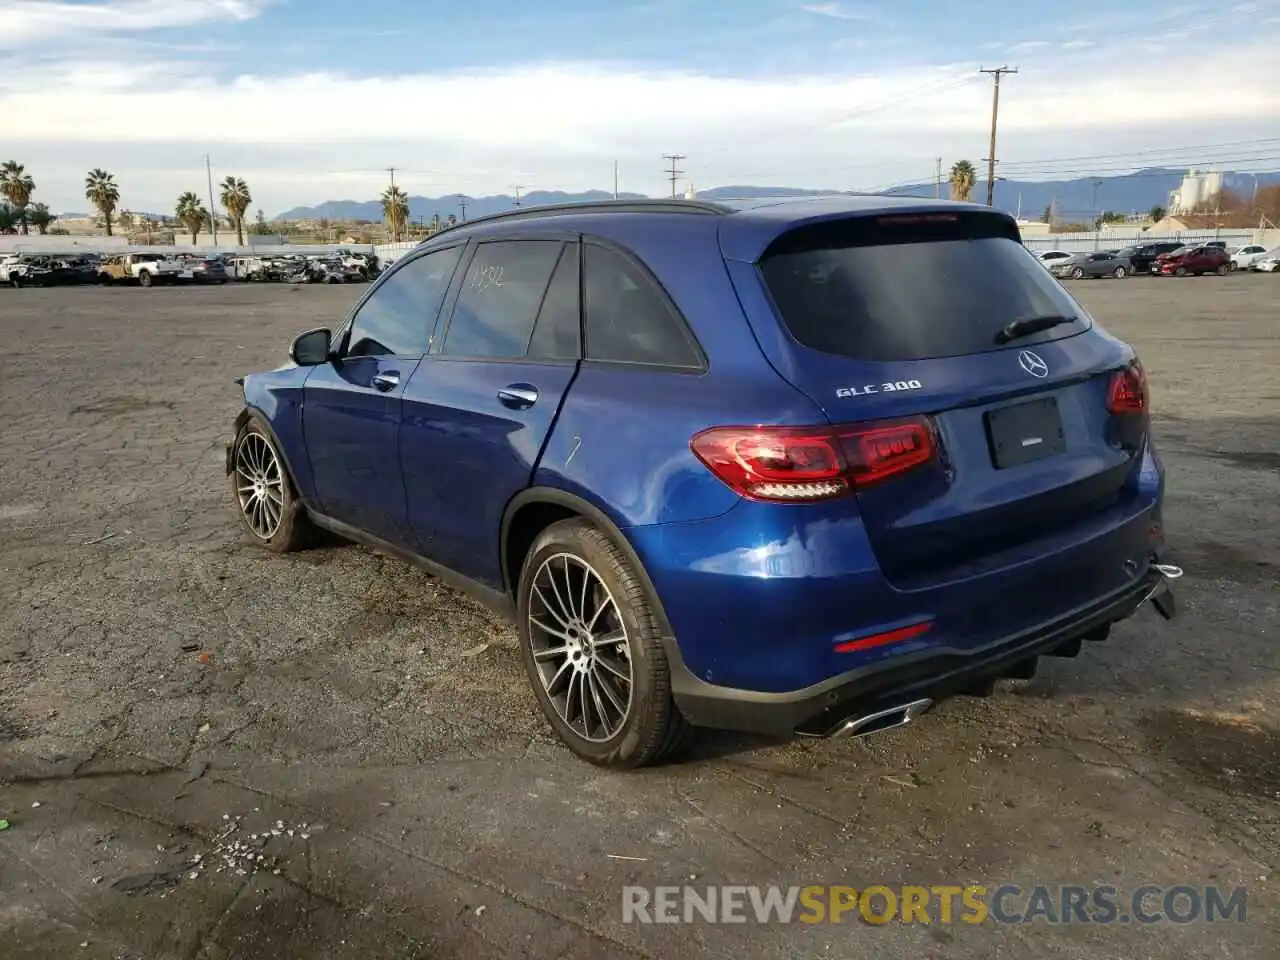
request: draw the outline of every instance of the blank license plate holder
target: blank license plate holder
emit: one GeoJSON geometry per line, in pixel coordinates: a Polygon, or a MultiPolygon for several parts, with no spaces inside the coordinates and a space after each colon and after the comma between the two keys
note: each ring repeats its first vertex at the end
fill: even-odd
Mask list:
{"type": "Polygon", "coordinates": [[[994,468],[1007,469],[1050,457],[1065,452],[1066,446],[1060,413],[1055,398],[1050,397],[989,411],[983,415],[994,468]]]}

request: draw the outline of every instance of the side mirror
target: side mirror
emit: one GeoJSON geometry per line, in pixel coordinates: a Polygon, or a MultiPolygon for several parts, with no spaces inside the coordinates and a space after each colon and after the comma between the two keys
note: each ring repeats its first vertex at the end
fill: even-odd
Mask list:
{"type": "Polygon", "coordinates": [[[300,366],[311,366],[326,363],[329,359],[331,343],[331,331],[326,328],[318,328],[303,333],[296,337],[291,345],[290,354],[292,360],[300,366]]]}

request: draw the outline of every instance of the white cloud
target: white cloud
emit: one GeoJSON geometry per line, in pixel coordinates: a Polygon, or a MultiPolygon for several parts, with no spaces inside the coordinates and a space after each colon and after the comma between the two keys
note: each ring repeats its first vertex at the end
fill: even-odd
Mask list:
{"type": "Polygon", "coordinates": [[[1078,40],[1065,42],[1062,46],[1064,50],[1079,50],[1091,48],[1095,45],[1092,41],[1078,40]]]}
{"type": "MultiPolygon", "coordinates": [[[[379,193],[389,165],[412,194],[505,192],[515,182],[536,190],[610,187],[614,158],[622,163],[625,189],[662,192],[661,153],[687,153],[684,166],[697,187],[749,183],[857,189],[932,177],[934,159],[985,156],[991,85],[976,73],[977,63],[898,68],[845,74],[727,76],[596,63],[540,64],[501,69],[357,77],[333,73],[249,75],[220,79],[200,61],[157,59],[110,40],[80,53],[0,72],[0,116],[5,117],[5,150],[37,176],[40,198],[57,210],[80,209],[84,170],[101,165],[116,172],[127,207],[167,211],[178,193],[202,184],[204,152],[213,154],[216,175],[244,175],[267,212],[337,198],[367,199],[379,193]],[[968,73],[972,83],[947,82],[968,73]]],[[[1167,78],[1109,47],[1042,58],[1002,85],[1000,157],[1059,157],[1246,139],[1280,123],[1275,31],[1261,31],[1228,47],[1204,47],[1179,66],[1180,96],[1168,97],[1167,78]],[[1222,86],[1243,61],[1253,64],[1246,83],[1222,86]]],[[[206,1],[194,7],[248,13],[262,5],[239,0],[206,1]]]]}
{"type": "Polygon", "coordinates": [[[804,12],[815,15],[845,20],[867,20],[872,19],[870,15],[862,11],[851,8],[843,4],[834,2],[824,2],[820,3],[802,4],[799,9],[804,12]]]}
{"type": "Polygon", "coordinates": [[[1006,48],[1008,53],[1013,54],[1024,54],[1048,47],[1051,45],[1048,41],[1032,40],[1014,44],[1006,48]]]}
{"type": "Polygon", "coordinates": [[[0,0],[0,48],[20,49],[31,44],[62,40],[67,38],[82,39],[87,35],[144,32],[162,28],[187,27],[211,21],[244,21],[257,16],[270,0],[112,0],[108,2],[72,3],[61,0],[0,0]]]}

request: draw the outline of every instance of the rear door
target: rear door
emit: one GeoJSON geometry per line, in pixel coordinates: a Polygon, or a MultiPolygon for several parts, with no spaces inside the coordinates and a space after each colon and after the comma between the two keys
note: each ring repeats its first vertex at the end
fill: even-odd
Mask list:
{"type": "Polygon", "coordinates": [[[921,586],[1005,563],[1026,543],[1059,532],[1117,504],[1137,463],[1135,449],[1114,443],[1107,406],[1109,381],[1132,357],[1128,347],[1099,330],[1066,290],[1045,273],[1022,246],[1011,220],[987,213],[875,217],[829,222],[783,234],[757,264],[729,264],[757,331],[781,318],[784,336],[760,336],[779,371],[820,405],[833,423],[899,420],[923,416],[940,453],[918,470],[857,490],[858,505],[883,571],[902,586],[921,586]],[[751,284],[766,290],[763,304],[752,299],[751,284]]]}
{"type": "Polygon", "coordinates": [[[580,352],[580,244],[573,238],[479,241],[460,281],[449,318],[406,389],[400,455],[407,493],[408,519],[422,553],[438,563],[481,582],[500,587],[499,544],[501,518],[509,500],[528,485],[565,394],[576,373],[580,352]]]}

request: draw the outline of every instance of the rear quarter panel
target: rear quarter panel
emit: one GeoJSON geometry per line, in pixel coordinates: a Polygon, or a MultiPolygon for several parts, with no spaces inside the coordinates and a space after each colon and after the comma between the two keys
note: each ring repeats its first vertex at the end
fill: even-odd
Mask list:
{"type": "Polygon", "coordinates": [[[697,432],[718,425],[823,423],[822,413],[810,400],[778,376],[762,354],[745,319],[717,244],[715,216],[617,217],[597,226],[595,236],[628,249],[647,265],[690,326],[706,358],[708,367],[701,373],[677,372],[661,368],[583,361],[536,472],[535,484],[558,487],[578,495],[602,509],[619,527],[702,519],[727,513],[741,501],[737,494],[720,481],[691,453],[690,441],[697,432]]]}

